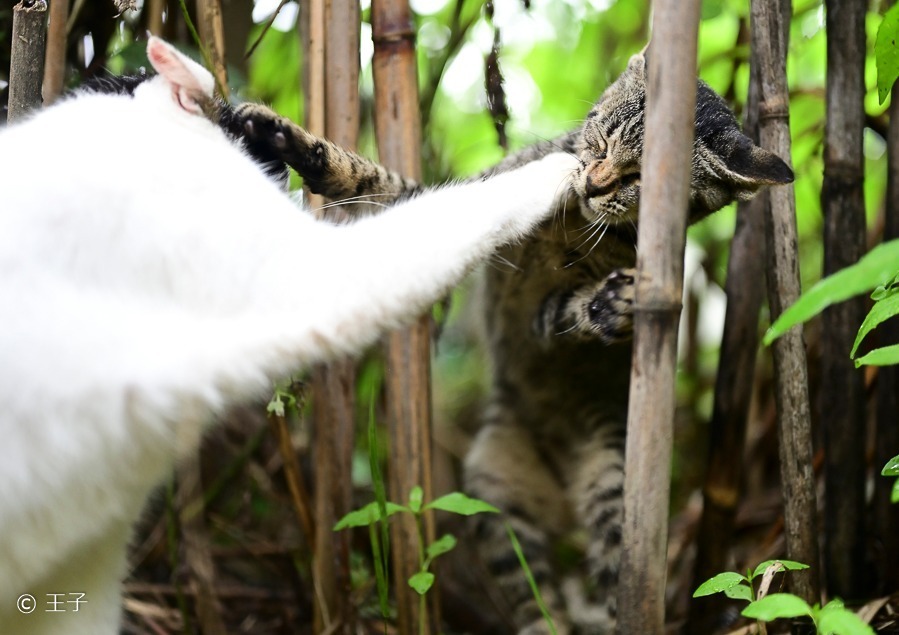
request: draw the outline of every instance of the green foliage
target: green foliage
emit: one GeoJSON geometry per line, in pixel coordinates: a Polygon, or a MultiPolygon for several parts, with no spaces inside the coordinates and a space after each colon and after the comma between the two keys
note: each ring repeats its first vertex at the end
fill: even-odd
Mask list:
{"type": "Polygon", "coordinates": [[[875,52],[877,72],[877,83],[879,102],[883,103],[889,94],[894,83],[899,75],[899,49],[896,45],[896,40],[899,33],[899,5],[893,5],[885,14],[878,30],[875,45],[875,52]]]}
{"type": "MultiPolygon", "coordinates": [[[[875,303],[860,328],[850,355],[854,357],[861,342],[870,331],[887,319],[899,314],[899,276],[896,271],[899,260],[899,239],[881,244],[873,249],[855,264],[845,268],[822,280],[806,292],[791,306],[784,311],[769,329],[764,338],[765,345],[769,345],[791,328],[815,316],[829,306],[864,292],[876,289],[872,296],[875,303]]],[[[867,365],[885,365],[899,363],[899,345],[889,345],[875,350],[856,360],[856,366],[867,365]]]]}
{"type": "MultiPolygon", "coordinates": [[[[769,560],[760,564],[746,576],[733,572],[726,572],[718,574],[699,586],[692,597],[700,597],[722,592],[731,598],[743,600],[748,603],[741,615],[764,622],[769,622],[778,619],[809,617],[816,626],[816,632],[820,635],[874,635],[874,630],[851,611],[847,609],[839,599],[834,599],[823,607],[809,605],[804,599],[789,593],[777,593],[767,594],[766,583],[762,583],[758,591],[759,598],[753,599],[753,580],[761,576],[768,577],[781,570],[799,570],[808,568],[806,564],[785,560],[769,560]]],[[[896,470],[899,474],[899,457],[895,457],[896,470]]]]}

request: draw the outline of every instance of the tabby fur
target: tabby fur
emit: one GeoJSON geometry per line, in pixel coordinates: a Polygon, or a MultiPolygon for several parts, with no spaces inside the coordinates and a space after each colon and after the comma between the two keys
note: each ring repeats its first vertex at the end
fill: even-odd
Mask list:
{"type": "MultiPolygon", "coordinates": [[[[602,94],[580,129],[512,154],[489,172],[506,171],[560,149],[576,154],[581,162],[564,213],[544,223],[528,240],[500,249],[498,260],[510,266],[486,268],[486,331],[493,372],[491,392],[481,426],[464,464],[466,491],[503,509],[503,516],[477,515],[475,534],[488,567],[511,604],[519,634],[549,632],[502,525],[508,520],[517,535],[558,632],[612,633],[614,628],[621,536],[625,430],[630,369],[634,270],[644,124],[646,56],[639,54],[632,57],[625,72],[602,94]],[[578,611],[567,604],[549,558],[551,542],[576,527],[586,530],[590,604],[578,611]]],[[[764,186],[792,181],[792,171],[782,160],[754,145],[740,130],[726,103],[705,84],[698,82],[689,216],[694,223],[736,199],[747,199],[764,186]]],[[[312,191],[336,200],[374,194],[397,197],[419,186],[365,159],[349,153],[256,105],[247,105],[235,120],[247,125],[246,136],[267,140],[280,151],[280,157],[298,171],[312,191]]]]}

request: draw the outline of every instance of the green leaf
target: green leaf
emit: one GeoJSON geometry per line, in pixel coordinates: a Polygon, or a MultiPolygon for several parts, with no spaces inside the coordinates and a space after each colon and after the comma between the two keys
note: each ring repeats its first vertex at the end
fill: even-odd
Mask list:
{"type": "Polygon", "coordinates": [[[899,454],[890,460],[883,468],[881,474],[884,476],[899,476],[899,454]]]}
{"type": "Polygon", "coordinates": [[[747,584],[740,584],[735,586],[724,589],[723,591],[726,596],[732,599],[744,600],[748,602],[753,602],[752,590],[747,584]]]}
{"type": "Polygon", "coordinates": [[[499,513],[499,510],[493,506],[483,501],[477,499],[471,498],[460,492],[453,492],[436,499],[425,506],[425,509],[437,509],[468,516],[479,513],[487,512],[492,513],[499,513]]]}
{"type": "Polygon", "coordinates": [[[853,612],[845,608],[840,600],[835,600],[830,602],[819,611],[817,620],[818,632],[822,635],[874,635],[874,630],[853,612]]]}
{"type": "Polygon", "coordinates": [[[426,550],[427,559],[430,561],[437,557],[450,551],[456,546],[457,542],[456,538],[452,534],[447,534],[429,545],[426,550]]]}
{"type": "Polygon", "coordinates": [[[409,507],[412,511],[412,512],[417,514],[421,511],[423,496],[423,489],[419,486],[414,486],[410,492],[409,499],[409,507]]]}
{"type": "Polygon", "coordinates": [[[826,307],[875,288],[893,278],[899,259],[899,239],[878,245],[856,263],[823,279],[806,292],[791,306],[782,313],[767,331],[764,338],[765,345],[769,345],[795,325],[802,323],[821,312],[826,307]]]}
{"type": "Polygon", "coordinates": [[[891,503],[899,503],[899,478],[894,483],[894,485],[891,494],[891,503]]]}
{"type": "Polygon", "coordinates": [[[788,560],[777,559],[775,560],[768,560],[761,563],[756,567],[751,577],[753,579],[759,575],[763,574],[768,567],[776,562],[781,564],[784,570],[800,570],[809,568],[809,566],[799,562],[788,560]]]}
{"type": "MultiPolygon", "coordinates": [[[[336,523],[333,530],[337,531],[348,528],[355,527],[367,526],[377,522],[381,518],[383,513],[379,509],[379,503],[374,501],[357,510],[351,512],[347,514],[336,523]]],[[[388,501],[386,504],[386,514],[385,518],[402,511],[411,511],[407,508],[388,501]]]]}
{"type": "Polygon", "coordinates": [[[898,314],[899,314],[899,293],[890,293],[879,300],[874,304],[864,320],[858,331],[856,338],[850,353],[850,357],[854,358],[858,347],[866,335],[877,326],[886,320],[898,314]]]}
{"type": "Polygon", "coordinates": [[[877,82],[879,102],[883,104],[899,74],[899,49],[896,45],[897,34],[899,30],[899,5],[895,5],[886,12],[878,30],[875,43],[875,51],[877,74],[877,82]]]}
{"type": "Polygon", "coordinates": [[[811,607],[801,598],[792,594],[784,593],[774,593],[752,603],[741,612],[746,617],[766,621],[770,621],[781,618],[792,618],[811,614],[811,607]]]}
{"type": "Polygon", "coordinates": [[[699,586],[694,593],[693,597],[701,597],[724,591],[725,591],[743,583],[747,582],[746,578],[740,574],[735,572],[724,572],[716,575],[699,586]]]}
{"type": "Polygon", "coordinates": [[[408,582],[409,586],[415,590],[420,595],[424,595],[433,586],[435,579],[434,574],[426,571],[420,571],[409,578],[408,582]]]}
{"type": "Polygon", "coordinates": [[[862,365],[883,366],[899,364],[899,344],[897,344],[874,349],[867,354],[855,360],[856,369],[862,365]]]}

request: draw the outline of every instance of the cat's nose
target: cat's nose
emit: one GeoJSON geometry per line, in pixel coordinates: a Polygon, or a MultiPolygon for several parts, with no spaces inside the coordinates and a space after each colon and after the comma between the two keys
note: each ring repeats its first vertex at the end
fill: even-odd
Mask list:
{"type": "Polygon", "coordinates": [[[587,198],[591,198],[608,194],[616,188],[618,183],[617,175],[611,170],[602,170],[595,167],[587,172],[585,180],[585,193],[587,198]]]}

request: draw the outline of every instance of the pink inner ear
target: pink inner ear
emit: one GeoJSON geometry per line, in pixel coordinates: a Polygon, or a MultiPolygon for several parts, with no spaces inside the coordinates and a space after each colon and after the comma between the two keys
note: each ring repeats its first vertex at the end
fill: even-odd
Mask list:
{"type": "Polygon", "coordinates": [[[168,81],[171,86],[173,96],[178,104],[185,110],[192,113],[202,113],[200,102],[207,97],[202,85],[181,58],[175,49],[159,38],[151,37],[148,42],[147,49],[148,59],[159,74],[168,81]]]}

